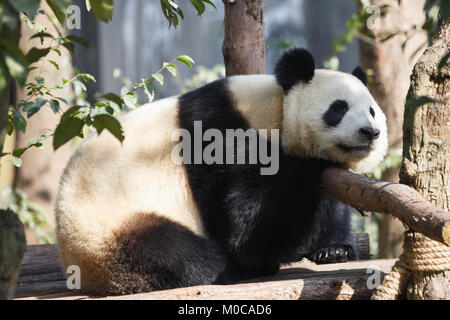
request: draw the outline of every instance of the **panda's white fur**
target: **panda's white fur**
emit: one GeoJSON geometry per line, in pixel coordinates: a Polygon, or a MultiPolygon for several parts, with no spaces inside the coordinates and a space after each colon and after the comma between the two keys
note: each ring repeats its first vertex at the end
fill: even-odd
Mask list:
{"type": "MultiPolygon", "coordinates": [[[[57,235],[63,266],[77,265],[82,269],[82,288],[94,292],[121,292],[120,287],[124,281],[146,281],[142,278],[123,279],[109,267],[108,259],[115,246],[115,234],[121,230],[131,216],[137,213],[145,214],[150,213],[165,217],[180,224],[200,236],[205,236],[205,231],[189,186],[185,168],[174,163],[171,158],[172,149],[178,142],[172,139],[173,135],[179,128],[178,118],[179,106],[179,97],[172,97],[143,106],[127,114],[120,119],[126,137],[122,145],[106,131],[99,136],[93,135],[81,143],[67,166],[60,183],[56,207],[57,235]]],[[[335,71],[317,70],[310,84],[299,83],[284,97],[283,91],[273,76],[265,75],[239,76],[228,78],[227,83],[235,107],[254,129],[281,129],[282,146],[287,152],[304,157],[318,157],[340,162],[351,168],[362,171],[369,169],[378,163],[384,156],[387,148],[386,119],[365,86],[355,76],[335,71]],[[335,147],[340,138],[350,145],[359,143],[354,136],[355,129],[366,124],[377,126],[381,131],[381,135],[374,145],[371,154],[362,156],[345,154],[335,147]],[[341,125],[334,128],[325,128],[321,116],[335,99],[344,99],[349,102],[349,110],[341,125]],[[373,108],[376,114],[374,120],[369,113],[369,107],[373,108]]]]}

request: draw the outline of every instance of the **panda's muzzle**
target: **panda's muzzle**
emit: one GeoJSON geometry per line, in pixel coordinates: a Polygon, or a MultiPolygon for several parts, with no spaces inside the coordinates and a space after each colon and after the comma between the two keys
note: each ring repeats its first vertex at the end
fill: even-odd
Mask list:
{"type": "Polygon", "coordinates": [[[380,134],[381,131],[378,129],[370,127],[363,127],[358,130],[359,135],[362,137],[371,141],[379,138],[380,134]]]}
{"type": "Polygon", "coordinates": [[[379,138],[381,131],[378,129],[370,127],[362,127],[357,131],[359,139],[362,142],[358,145],[350,146],[346,144],[340,143],[338,145],[339,148],[345,152],[348,153],[358,154],[363,156],[368,153],[372,151],[372,145],[373,141],[379,138]]]}
{"type": "Polygon", "coordinates": [[[372,150],[370,144],[359,146],[349,146],[342,144],[338,144],[338,147],[345,152],[350,153],[368,153],[372,150]]]}

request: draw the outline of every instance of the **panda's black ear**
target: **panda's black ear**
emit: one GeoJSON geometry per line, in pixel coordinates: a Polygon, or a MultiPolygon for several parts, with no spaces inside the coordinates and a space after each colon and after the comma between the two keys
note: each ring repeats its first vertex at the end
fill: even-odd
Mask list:
{"type": "Polygon", "coordinates": [[[364,85],[367,86],[368,78],[367,80],[367,75],[363,69],[359,66],[358,66],[353,70],[352,75],[353,75],[363,82],[364,85]]]}
{"type": "Polygon", "coordinates": [[[278,61],[275,68],[275,74],[278,84],[287,92],[296,84],[300,82],[309,82],[314,77],[315,65],[314,59],[310,52],[302,48],[294,48],[285,52],[278,61]]]}

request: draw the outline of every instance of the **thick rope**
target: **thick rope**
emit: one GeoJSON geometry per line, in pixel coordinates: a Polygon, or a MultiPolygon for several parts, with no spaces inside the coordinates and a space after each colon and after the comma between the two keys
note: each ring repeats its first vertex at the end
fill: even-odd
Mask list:
{"type": "Polygon", "coordinates": [[[385,277],[380,287],[376,290],[372,296],[372,300],[395,300],[399,295],[403,294],[406,285],[406,281],[409,277],[412,271],[439,272],[450,270],[450,247],[429,238],[420,233],[406,232],[404,236],[403,245],[403,253],[393,267],[391,273],[385,277]]]}

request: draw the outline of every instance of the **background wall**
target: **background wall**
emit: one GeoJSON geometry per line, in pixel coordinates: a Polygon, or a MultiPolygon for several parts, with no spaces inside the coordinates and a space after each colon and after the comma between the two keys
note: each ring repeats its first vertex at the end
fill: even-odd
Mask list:
{"type": "MultiPolygon", "coordinates": [[[[179,0],[180,5],[184,8],[185,18],[180,24],[177,30],[169,29],[167,22],[161,13],[159,1],[137,0],[116,0],[113,20],[108,24],[99,22],[85,14],[82,21],[82,29],[75,32],[91,41],[91,48],[77,50],[80,63],[87,70],[94,71],[98,81],[98,90],[102,92],[119,91],[122,86],[118,80],[113,78],[114,68],[120,68],[125,76],[135,83],[159,69],[162,63],[182,54],[186,54],[194,58],[197,67],[201,65],[210,68],[223,63],[222,51],[223,31],[223,4],[216,0],[217,10],[208,6],[204,15],[199,18],[192,6],[187,4],[188,0],[179,0]]],[[[284,46],[291,44],[307,47],[315,55],[317,67],[322,67],[324,61],[332,52],[332,43],[335,36],[344,34],[346,30],[345,22],[356,8],[354,1],[346,0],[317,0],[313,1],[299,0],[265,0],[265,14],[266,36],[268,44],[267,57],[267,69],[270,74],[284,46]]],[[[183,80],[192,76],[193,72],[186,68],[180,68],[180,76],[178,80],[172,79],[162,88],[157,88],[157,98],[177,94],[180,90],[180,84],[183,80]]],[[[358,45],[356,40],[346,52],[340,55],[341,70],[349,72],[359,63],[358,45]]],[[[75,0],[82,6],[85,0],[75,0]]]]}

